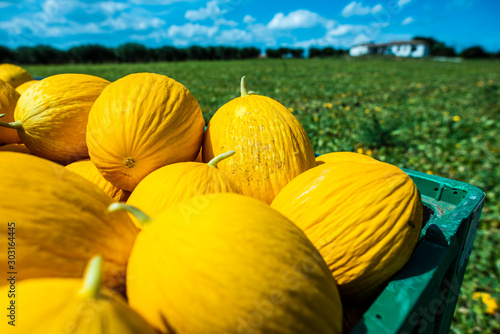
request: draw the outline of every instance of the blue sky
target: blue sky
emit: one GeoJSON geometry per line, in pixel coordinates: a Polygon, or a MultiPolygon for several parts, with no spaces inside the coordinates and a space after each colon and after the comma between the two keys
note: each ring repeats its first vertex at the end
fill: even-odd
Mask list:
{"type": "Polygon", "coordinates": [[[195,0],[134,0],[130,1],[112,0],[106,1],[86,0],[46,0],[6,1],[0,0],[0,44],[12,48],[24,45],[46,44],[63,49],[82,44],[96,43],[112,47],[128,42],[138,42],[150,47],[169,45],[180,47],[195,45],[255,46],[262,49],[284,46],[291,47],[345,47],[369,41],[383,42],[409,39],[415,36],[432,36],[459,51],[469,46],[480,45],[489,51],[500,51],[500,0],[370,0],[348,1],[318,1],[222,0],[199,1],[195,0]]]}

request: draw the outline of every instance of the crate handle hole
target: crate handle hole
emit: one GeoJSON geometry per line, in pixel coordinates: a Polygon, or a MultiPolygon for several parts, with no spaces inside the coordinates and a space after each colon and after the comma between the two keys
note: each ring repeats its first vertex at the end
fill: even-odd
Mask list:
{"type": "Polygon", "coordinates": [[[382,319],[382,316],[380,314],[376,314],[376,318],[378,319],[382,319]]]}
{"type": "Polygon", "coordinates": [[[454,191],[453,194],[456,195],[459,193],[456,191],[454,191]]]}
{"type": "Polygon", "coordinates": [[[434,187],[434,191],[438,191],[438,190],[437,186],[435,189],[434,187]]]}

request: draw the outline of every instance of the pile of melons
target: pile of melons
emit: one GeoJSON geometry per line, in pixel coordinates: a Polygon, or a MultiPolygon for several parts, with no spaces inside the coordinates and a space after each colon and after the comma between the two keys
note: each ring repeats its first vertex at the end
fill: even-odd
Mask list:
{"type": "Polygon", "coordinates": [[[92,75],[62,73],[34,82],[29,73],[17,66],[3,63],[0,67],[0,214],[5,225],[0,231],[1,274],[16,271],[15,298],[9,297],[8,276],[1,280],[0,296],[4,306],[14,300],[19,313],[14,326],[2,320],[2,333],[342,333],[353,327],[365,308],[409,258],[418,241],[422,224],[422,203],[415,183],[399,168],[358,153],[334,152],[316,158],[308,136],[296,118],[280,103],[268,97],[249,93],[242,78],[240,96],[220,107],[206,127],[197,99],[180,83],[162,74],[134,73],[112,82],[92,75]],[[15,269],[7,267],[8,222],[15,222],[15,269]]]}

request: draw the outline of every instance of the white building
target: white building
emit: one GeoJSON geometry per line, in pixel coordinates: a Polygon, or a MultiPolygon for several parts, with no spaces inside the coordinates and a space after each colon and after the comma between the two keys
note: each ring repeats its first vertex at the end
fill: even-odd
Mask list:
{"type": "Polygon", "coordinates": [[[399,57],[424,57],[429,55],[429,46],[426,42],[418,40],[413,40],[409,41],[403,41],[387,43],[382,43],[378,44],[370,43],[358,45],[351,47],[349,54],[354,57],[358,56],[379,54],[382,55],[391,55],[399,57]]]}

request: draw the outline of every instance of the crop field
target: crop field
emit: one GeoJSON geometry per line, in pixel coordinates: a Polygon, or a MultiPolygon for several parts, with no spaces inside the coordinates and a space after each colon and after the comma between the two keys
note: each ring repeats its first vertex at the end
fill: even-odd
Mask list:
{"type": "Polygon", "coordinates": [[[42,66],[24,66],[32,75],[41,77],[61,73],[85,73],[100,76],[112,81],[131,73],[142,72],[153,72],[169,76],[184,84],[199,101],[207,122],[220,106],[238,96],[240,77],[246,76],[247,88],[259,94],[268,96],[281,102],[295,115],[307,131],[316,152],[320,154],[335,151],[348,151],[361,152],[397,166],[459,180],[476,186],[486,192],[486,202],[476,236],[473,252],[469,261],[452,327],[452,333],[500,333],[500,312],[492,315],[485,313],[486,306],[472,298],[473,293],[479,291],[489,293],[500,303],[500,146],[500,61],[487,60],[452,63],[435,62],[431,60],[363,59],[339,59],[305,59],[191,62],[42,66]]]}

